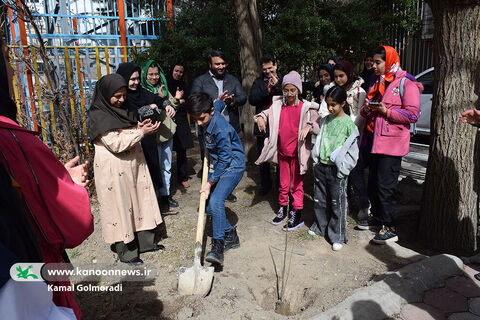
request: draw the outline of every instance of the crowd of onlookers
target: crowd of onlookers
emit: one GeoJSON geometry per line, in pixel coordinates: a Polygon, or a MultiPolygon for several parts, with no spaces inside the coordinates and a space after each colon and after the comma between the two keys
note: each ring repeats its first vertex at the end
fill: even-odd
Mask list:
{"type": "MultiPolygon", "coordinates": [[[[205,210],[211,218],[213,228],[212,247],[204,259],[214,264],[223,265],[224,252],[241,246],[236,229],[225,217],[225,201],[237,201],[233,191],[243,177],[245,166],[245,156],[240,138],[242,108],[247,101],[255,108],[254,125],[258,156],[256,163],[260,174],[259,195],[264,196],[278,191],[278,209],[273,214],[272,225],[283,225],[283,231],[292,231],[304,226],[304,179],[307,172],[313,174],[314,220],[308,231],[311,235],[324,237],[336,252],[347,242],[347,208],[350,203],[360,230],[378,228],[372,242],[384,244],[398,240],[395,209],[395,196],[402,158],[409,151],[410,133],[409,126],[418,120],[422,85],[401,68],[398,53],[391,46],[380,46],[366,55],[362,72],[356,75],[352,62],[332,57],[319,67],[316,81],[303,81],[299,73],[293,70],[282,75],[273,56],[267,54],[261,58],[262,75],[254,81],[247,96],[237,78],[227,72],[227,60],[222,52],[213,50],[208,57],[208,71],[195,79],[189,87],[184,79],[184,65],[179,62],[164,72],[157,61],[149,60],[141,67],[131,63],[121,63],[115,73],[104,76],[97,82],[88,115],[89,137],[95,149],[93,169],[100,210],[102,236],[121,261],[135,267],[144,263],[139,254],[166,249],[156,242],[155,231],[162,222],[162,210],[180,206],[170,193],[173,151],[176,151],[177,187],[189,188],[186,151],[194,146],[188,114],[196,127],[201,159],[210,163],[208,178],[199,191],[209,200],[205,210]],[[277,166],[272,174],[272,164],[277,166]]],[[[7,271],[16,262],[36,262],[51,263],[70,262],[64,249],[76,247],[93,232],[93,220],[86,190],[88,162],[77,166],[78,157],[63,166],[37,137],[38,133],[20,127],[16,122],[16,105],[9,97],[11,84],[3,44],[0,65],[0,93],[3,97],[0,112],[0,174],[2,209],[0,220],[0,250],[3,257],[0,296],[0,307],[11,315],[21,312],[39,317],[73,318],[82,315],[70,291],[48,291],[42,281],[25,286],[11,280],[7,271]],[[2,295],[29,296],[37,298],[34,311],[18,303],[3,304],[2,295]]],[[[480,111],[469,110],[461,115],[461,121],[480,124],[480,111]]],[[[52,282],[54,286],[71,285],[67,282],[52,282]]]]}

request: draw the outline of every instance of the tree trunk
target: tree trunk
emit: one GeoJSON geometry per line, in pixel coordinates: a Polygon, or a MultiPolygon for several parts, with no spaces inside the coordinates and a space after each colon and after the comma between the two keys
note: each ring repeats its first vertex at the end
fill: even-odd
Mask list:
{"type": "Polygon", "coordinates": [[[477,138],[476,129],[459,121],[459,116],[464,110],[472,108],[479,102],[480,84],[480,6],[476,5],[479,1],[452,1],[430,0],[435,24],[434,42],[435,62],[435,82],[431,118],[431,142],[419,226],[419,234],[428,246],[439,249],[459,250],[471,252],[477,249],[476,239],[479,191],[479,142],[477,138]]]}
{"type": "MultiPolygon", "coordinates": [[[[262,38],[259,17],[257,7],[256,0],[233,0],[237,20],[238,38],[240,50],[240,60],[242,80],[242,86],[248,97],[253,81],[259,76],[260,66],[259,68],[261,54],[262,42],[262,38]]],[[[253,123],[254,107],[247,102],[243,108],[242,114],[244,126],[244,149],[248,160],[252,160],[256,155],[254,147],[255,138],[253,134],[253,123]]]]}

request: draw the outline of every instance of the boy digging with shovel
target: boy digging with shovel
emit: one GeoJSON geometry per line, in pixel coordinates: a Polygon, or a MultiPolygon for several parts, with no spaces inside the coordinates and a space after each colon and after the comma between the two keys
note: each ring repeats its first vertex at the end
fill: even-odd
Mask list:
{"type": "Polygon", "coordinates": [[[232,227],[225,215],[225,201],[241,180],[245,169],[245,156],[241,142],[234,128],[226,120],[220,113],[225,107],[225,103],[220,100],[213,102],[209,95],[202,93],[191,94],[186,103],[187,109],[192,118],[203,131],[205,139],[205,146],[210,156],[211,162],[210,171],[207,182],[202,186],[200,193],[205,193],[205,198],[209,200],[205,211],[212,219],[213,234],[211,251],[207,253],[205,260],[211,263],[223,266],[224,252],[232,248],[238,248],[240,244],[235,227],[232,227]]]}

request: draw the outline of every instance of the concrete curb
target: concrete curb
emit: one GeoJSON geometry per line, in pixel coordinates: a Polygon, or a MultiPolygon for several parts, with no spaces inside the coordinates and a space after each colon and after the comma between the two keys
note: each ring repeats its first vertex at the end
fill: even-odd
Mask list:
{"type": "Polygon", "coordinates": [[[418,262],[413,263],[404,267],[393,273],[389,274],[382,280],[368,287],[360,288],[355,290],[352,295],[336,306],[326,311],[311,318],[311,320],[367,320],[384,319],[400,313],[403,304],[422,301],[424,291],[434,288],[443,286],[446,278],[463,273],[463,263],[461,259],[452,255],[443,254],[431,257],[418,262]]]}

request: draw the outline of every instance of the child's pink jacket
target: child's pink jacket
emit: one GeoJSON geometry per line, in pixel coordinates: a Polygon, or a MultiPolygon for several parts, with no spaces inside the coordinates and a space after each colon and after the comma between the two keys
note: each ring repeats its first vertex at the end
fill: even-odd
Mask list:
{"type": "MultiPolygon", "coordinates": [[[[414,123],[418,121],[420,106],[420,90],[417,84],[407,78],[404,83],[404,87],[403,98],[400,97],[400,83],[402,78],[406,76],[406,71],[398,71],[395,78],[386,89],[381,100],[387,108],[385,116],[377,115],[375,122],[373,144],[371,151],[374,154],[382,154],[394,156],[403,156],[409,152],[410,134],[410,123],[414,123]]],[[[365,112],[364,105],[361,109],[360,114],[367,119],[369,115],[365,112]]],[[[366,125],[361,139],[363,143],[366,130],[366,125]]]]}
{"type": "MultiPolygon", "coordinates": [[[[271,107],[254,116],[255,123],[259,117],[262,117],[269,126],[269,137],[265,139],[264,146],[260,155],[255,163],[258,165],[265,162],[269,162],[278,164],[278,156],[277,149],[278,137],[280,114],[283,101],[281,96],[275,96],[271,107]]],[[[307,101],[303,101],[303,105],[301,110],[297,142],[298,140],[298,156],[300,167],[300,174],[302,175],[306,173],[308,168],[308,162],[311,150],[311,140],[309,136],[304,140],[300,141],[299,136],[302,129],[308,124],[315,123],[319,116],[318,111],[319,105],[316,103],[307,101]]]]}

